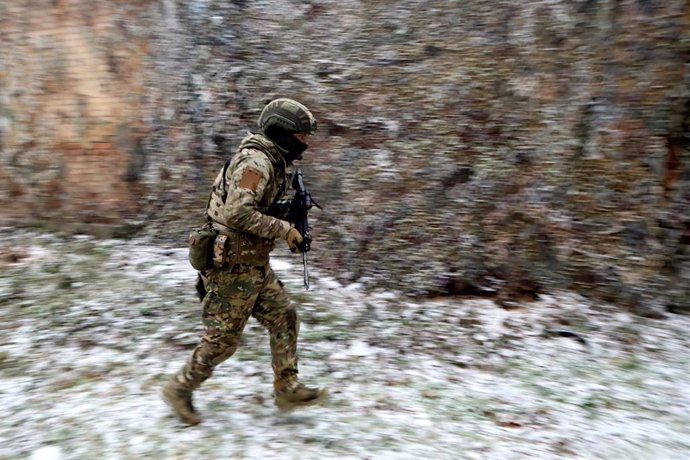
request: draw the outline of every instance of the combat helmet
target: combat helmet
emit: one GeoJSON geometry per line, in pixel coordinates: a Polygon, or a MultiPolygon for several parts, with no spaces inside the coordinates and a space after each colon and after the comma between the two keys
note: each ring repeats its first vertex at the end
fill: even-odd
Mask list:
{"type": "Polygon", "coordinates": [[[289,164],[292,160],[300,158],[307,145],[301,142],[292,135],[296,133],[313,134],[317,126],[316,119],[306,106],[294,100],[286,98],[279,98],[270,102],[263,108],[258,120],[259,130],[276,144],[284,155],[289,164]]]}

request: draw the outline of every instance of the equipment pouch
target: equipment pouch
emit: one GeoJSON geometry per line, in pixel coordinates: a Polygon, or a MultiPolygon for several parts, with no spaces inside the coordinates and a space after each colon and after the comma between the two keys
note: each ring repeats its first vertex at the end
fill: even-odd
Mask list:
{"type": "Polygon", "coordinates": [[[223,234],[219,234],[216,238],[213,244],[213,260],[212,260],[214,268],[224,268],[228,259],[228,235],[223,234]]]}
{"type": "Polygon", "coordinates": [[[214,245],[218,232],[209,222],[202,226],[194,229],[190,233],[188,241],[189,245],[189,253],[188,257],[191,264],[197,271],[203,271],[211,267],[213,263],[213,251],[214,245]]]}

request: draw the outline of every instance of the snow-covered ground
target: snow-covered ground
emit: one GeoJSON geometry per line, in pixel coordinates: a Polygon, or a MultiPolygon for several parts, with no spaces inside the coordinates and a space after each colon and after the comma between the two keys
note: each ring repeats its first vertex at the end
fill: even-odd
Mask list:
{"type": "Polygon", "coordinates": [[[272,381],[268,338],[256,321],[249,321],[241,347],[194,396],[204,423],[188,429],[179,424],[159,397],[160,386],[185,360],[200,334],[199,307],[193,288],[195,273],[186,261],[186,249],[156,246],[146,241],[98,241],[84,237],[64,239],[3,229],[0,238],[0,459],[217,459],[221,458],[340,459],[561,459],[690,459],[690,425],[689,342],[690,318],[673,315],[664,322],[638,318],[609,305],[595,305],[572,293],[554,293],[516,310],[505,311],[488,299],[442,299],[417,303],[388,292],[365,293],[355,285],[346,287],[312,269],[312,291],[303,291],[300,259],[281,251],[272,264],[301,306],[300,373],[305,383],[328,386],[332,394],[324,405],[287,413],[278,412],[271,400],[272,381]],[[572,330],[586,339],[586,343],[549,333],[553,330],[572,330]]]}

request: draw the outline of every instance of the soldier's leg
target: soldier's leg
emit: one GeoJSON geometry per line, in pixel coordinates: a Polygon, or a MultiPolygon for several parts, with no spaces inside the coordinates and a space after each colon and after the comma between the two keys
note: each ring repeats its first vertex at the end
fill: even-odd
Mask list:
{"type": "Polygon", "coordinates": [[[203,308],[202,319],[205,329],[204,333],[199,343],[182,369],[173,377],[164,390],[164,397],[185,423],[196,424],[200,421],[191,403],[191,392],[197,388],[212,374],[215,367],[236,352],[240,337],[257,299],[264,277],[258,279],[251,269],[236,268],[233,272],[223,271],[215,271],[208,274],[207,292],[202,304],[203,308]]]}
{"type": "Polygon", "coordinates": [[[177,375],[178,382],[185,388],[192,390],[196,389],[207,379],[211,376],[215,367],[233,355],[236,350],[243,330],[250,314],[251,309],[233,308],[229,308],[229,304],[223,299],[210,293],[204,300],[202,320],[205,327],[201,340],[188,359],[185,365],[177,375]]]}
{"type": "Polygon", "coordinates": [[[299,329],[299,321],[295,306],[291,303],[282,283],[278,280],[271,268],[266,266],[266,279],[252,313],[262,325],[268,329],[270,336],[270,344],[272,356],[272,366],[275,378],[274,383],[276,404],[282,409],[288,409],[295,406],[311,404],[320,400],[326,395],[326,391],[318,388],[310,388],[299,383],[297,363],[297,340],[299,329]]]}
{"type": "Polygon", "coordinates": [[[295,307],[291,302],[282,284],[277,278],[271,268],[267,265],[265,281],[252,312],[253,316],[268,330],[270,337],[270,344],[272,356],[272,366],[276,379],[287,380],[295,380],[298,372],[297,360],[297,339],[299,327],[299,320],[295,307]]]}
{"type": "Polygon", "coordinates": [[[184,387],[192,390],[198,388],[212,373],[214,368],[234,354],[243,330],[257,300],[263,279],[256,270],[248,267],[236,267],[231,271],[210,271],[206,288],[208,292],[203,302],[202,320],[204,327],[203,336],[184,367],[178,374],[178,380],[184,387]]]}

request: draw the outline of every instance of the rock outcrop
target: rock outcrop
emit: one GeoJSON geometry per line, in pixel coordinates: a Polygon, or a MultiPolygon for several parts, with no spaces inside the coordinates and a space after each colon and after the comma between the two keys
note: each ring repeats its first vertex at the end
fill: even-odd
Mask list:
{"type": "Polygon", "coordinates": [[[601,0],[516,2],[506,1],[400,1],[246,2],[192,1],[76,1],[0,4],[2,47],[0,51],[0,173],[2,218],[77,222],[146,224],[146,230],[182,242],[188,227],[199,220],[212,176],[252,124],[263,104],[275,96],[295,97],[314,109],[321,129],[306,157],[305,176],[325,210],[315,214],[315,261],[342,278],[422,296],[496,292],[508,307],[522,296],[553,288],[573,288],[644,312],[651,305],[687,312],[690,308],[690,7],[685,0],[601,0]]]}

